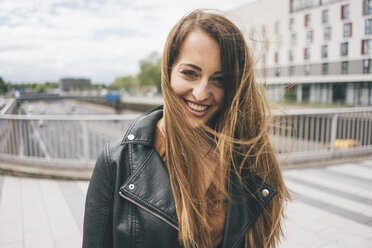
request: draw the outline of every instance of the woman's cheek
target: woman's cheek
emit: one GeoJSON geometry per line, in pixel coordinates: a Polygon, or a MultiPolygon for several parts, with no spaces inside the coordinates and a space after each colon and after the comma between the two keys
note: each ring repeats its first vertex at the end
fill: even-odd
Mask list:
{"type": "Polygon", "coordinates": [[[187,84],[180,78],[175,77],[173,81],[171,83],[172,88],[175,93],[175,94],[179,95],[183,95],[187,93],[188,89],[187,84]]]}

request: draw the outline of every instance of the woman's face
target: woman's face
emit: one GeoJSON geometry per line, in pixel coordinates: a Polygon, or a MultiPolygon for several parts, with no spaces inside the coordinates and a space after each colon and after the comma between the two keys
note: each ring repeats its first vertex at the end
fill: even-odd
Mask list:
{"type": "Polygon", "coordinates": [[[224,96],[223,76],[220,59],[220,49],[218,43],[204,32],[200,30],[195,30],[188,35],[181,47],[179,55],[172,68],[171,75],[171,86],[175,94],[181,101],[188,114],[186,118],[192,127],[197,127],[201,123],[207,124],[223,106],[224,96]]]}

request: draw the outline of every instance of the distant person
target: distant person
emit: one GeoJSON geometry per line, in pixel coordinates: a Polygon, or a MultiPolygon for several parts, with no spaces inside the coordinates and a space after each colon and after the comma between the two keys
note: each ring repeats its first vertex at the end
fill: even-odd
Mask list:
{"type": "Polygon", "coordinates": [[[282,233],[283,206],[289,195],[283,180],[277,159],[268,139],[267,130],[270,122],[268,106],[263,89],[255,80],[253,62],[242,34],[234,24],[221,14],[207,10],[196,10],[181,19],[170,32],[164,48],[162,71],[162,90],[165,104],[142,115],[135,120],[122,139],[107,145],[97,161],[87,193],[84,225],[83,248],[106,247],[170,248],[179,247],[221,247],[225,248],[240,247],[258,248],[267,247],[277,247],[282,233]]]}

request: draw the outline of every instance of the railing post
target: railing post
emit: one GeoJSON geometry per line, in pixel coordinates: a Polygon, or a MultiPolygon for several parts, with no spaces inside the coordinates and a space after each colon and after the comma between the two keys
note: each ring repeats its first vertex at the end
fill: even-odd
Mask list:
{"type": "Polygon", "coordinates": [[[89,159],[89,143],[88,130],[87,121],[82,120],[82,134],[83,152],[83,158],[86,163],[88,163],[89,159]]]}
{"type": "Polygon", "coordinates": [[[334,153],[335,149],[335,144],[337,133],[337,128],[338,114],[334,114],[332,118],[331,129],[331,152],[334,153]]]}

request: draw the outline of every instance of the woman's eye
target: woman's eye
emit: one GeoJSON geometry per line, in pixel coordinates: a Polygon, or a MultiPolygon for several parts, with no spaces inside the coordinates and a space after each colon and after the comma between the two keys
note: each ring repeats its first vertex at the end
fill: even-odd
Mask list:
{"type": "Polygon", "coordinates": [[[197,76],[196,72],[191,70],[185,70],[180,72],[187,77],[192,78],[197,76]]]}
{"type": "Polygon", "coordinates": [[[221,84],[225,83],[224,82],[224,78],[221,76],[222,77],[217,77],[213,78],[213,81],[217,82],[221,84]]]}

